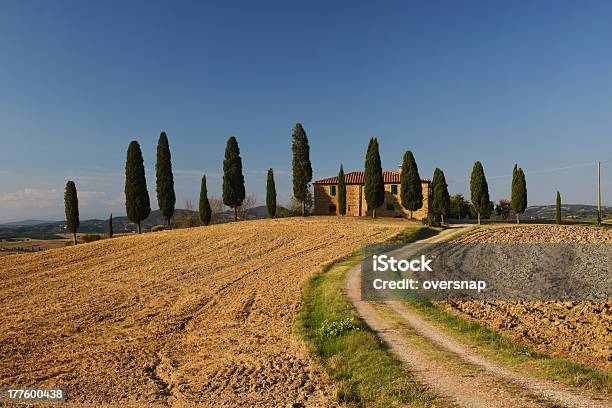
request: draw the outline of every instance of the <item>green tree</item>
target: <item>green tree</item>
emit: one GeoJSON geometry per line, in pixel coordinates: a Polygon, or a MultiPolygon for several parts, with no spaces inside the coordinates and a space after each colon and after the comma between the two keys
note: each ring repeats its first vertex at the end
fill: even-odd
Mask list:
{"type": "Polygon", "coordinates": [[[344,167],[340,163],[340,170],[338,173],[338,214],[342,215],[346,215],[346,181],[344,178],[344,167]]]}
{"type": "Polygon", "coordinates": [[[296,199],[302,203],[302,215],[306,216],[306,202],[309,191],[309,184],[312,179],[312,168],[309,156],[309,142],[305,131],[300,123],[296,123],[292,133],[292,162],[293,184],[293,194],[296,199]]]}
{"type": "Polygon", "coordinates": [[[495,206],[495,211],[496,215],[501,217],[502,219],[506,220],[508,217],[510,213],[511,208],[510,204],[511,202],[509,200],[505,199],[500,199],[498,205],[495,206]]]}
{"type": "Polygon", "coordinates": [[[65,204],[65,208],[66,222],[67,230],[73,234],[73,239],[74,245],[77,245],[77,236],[76,234],[80,224],[77,192],[75,184],[73,181],[68,181],[65,188],[64,200],[65,204]]]}
{"type": "Polygon", "coordinates": [[[521,223],[520,222],[520,214],[524,213],[527,206],[527,193],[525,176],[523,170],[515,164],[513,171],[512,183],[511,192],[511,209],[515,212],[516,216],[517,224],[521,223]]]}
{"type": "Polygon", "coordinates": [[[146,183],[144,163],[139,143],[135,140],[130,143],[128,147],[125,171],[126,178],[124,192],[125,192],[127,216],[132,222],[137,224],[139,235],[142,231],[141,226],[141,222],[148,217],[151,211],[150,205],[150,201],[146,183]]]}
{"type": "Polygon", "coordinates": [[[463,219],[470,214],[470,203],[464,198],[462,194],[457,194],[450,197],[450,213],[449,211],[451,217],[457,219],[463,219]]]}
{"type": "Polygon", "coordinates": [[[450,212],[450,198],[444,173],[440,168],[436,168],[434,172],[432,183],[432,210],[435,215],[440,217],[442,224],[445,224],[445,216],[450,212]]]}
{"type": "Polygon", "coordinates": [[[340,215],[345,215],[347,206],[346,205],[346,191],[345,176],[342,164],[341,164],[338,176],[338,210],[340,215]]]}
{"type": "Polygon", "coordinates": [[[557,191],[556,200],[556,223],[560,225],[562,221],[561,216],[561,196],[559,192],[560,191],[557,191]]]}
{"type": "Polygon", "coordinates": [[[471,199],[475,214],[477,215],[478,224],[481,224],[481,215],[487,213],[490,209],[491,204],[489,199],[488,184],[485,176],[483,167],[481,163],[478,161],[474,164],[471,176],[470,183],[471,199]]]}
{"type": "Polygon", "coordinates": [[[376,209],[384,203],[384,182],[379,151],[379,146],[376,138],[370,138],[365,161],[365,196],[368,209],[372,211],[373,218],[376,218],[376,209]]]}
{"type": "Polygon", "coordinates": [[[171,228],[171,219],[174,213],[175,209],[176,198],[174,188],[174,182],[171,161],[171,155],[167,136],[165,132],[161,132],[158,142],[157,147],[156,176],[156,187],[158,204],[162,215],[167,222],[168,228],[171,228]]]}
{"type": "Polygon", "coordinates": [[[227,142],[223,167],[224,172],[223,177],[223,201],[226,206],[234,209],[234,220],[237,221],[238,217],[238,208],[242,203],[246,196],[244,182],[244,178],[242,170],[242,163],[238,143],[235,137],[231,136],[227,142]]]}
{"type": "Polygon", "coordinates": [[[207,195],[207,188],[206,177],[207,176],[203,175],[201,181],[201,187],[199,201],[199,217],[204,226],[208,226],[210,223],[212,215],[212,211],[207,195]]]}
{"type": "Polygon", "coordinates": [[[269,168],[267,175],[266,194],[266,203],[268,215],[270,218],[274,218],[276,214],[277,205],[277,201],[275,183],[273,172],[273,168],[269,168]]]}
{"type": "Polygon", "coordinates": [[[522,215],[525,211],[528,205],[526,179],[525,174],[522,168],[519,168],[519,178],[520,182],[521,198],[521,213],[522,215]]]}
{"type": "Polygon", "coordinates": [[[113,236],[113,217],[111,212],[108,222],[108,228],[109,238],[112,238],[113,236]]]}
{"type": "Polygon", "coordinates": [[[410,219],[413,219],[413,211],[416,211],[421,208],[423,204],[423,200],[421,180],[416,162],[411,151],[406,151],[403,158],[402,170],[400,175],[401,191],[401,200],[402,206],[410,211],[410,219]]]}

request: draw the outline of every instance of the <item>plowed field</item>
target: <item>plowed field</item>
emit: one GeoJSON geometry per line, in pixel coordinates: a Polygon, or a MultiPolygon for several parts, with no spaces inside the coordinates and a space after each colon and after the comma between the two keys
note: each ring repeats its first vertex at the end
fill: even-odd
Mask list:
{"type": "Polygon", "coordinates": [[[335,396],[325,376],[292,333],[293,320],[298,307],[302,282],[325,264],[358,248],[361,244],[382,241],[399,232],[407,223],[400,220],[366,220],[312,217],[244,222],[123,237],[33,254],[0,257],[0,387],[65,387],[73,404],[189,406],[283,406],[302,402],[309,406],[334,406],[335,396]]]}
{"type": "MultiPolygon", "coordinates": [[[[612,303],[600,301],[596,302],[583,301],[565,302],[455,302],[448,306],[464,317],[477,320],[500,332],[505,333],[535,348],[557,356],[573,358],[588,364],[590,363],[605,369],[612,369],[612,303]]],[[[570,225],[527,225],[523,226],[484,229],[471,234],[462,239],[463,242],[515,243],[591,243],[612,244],[612,229],[570,225]]]]}

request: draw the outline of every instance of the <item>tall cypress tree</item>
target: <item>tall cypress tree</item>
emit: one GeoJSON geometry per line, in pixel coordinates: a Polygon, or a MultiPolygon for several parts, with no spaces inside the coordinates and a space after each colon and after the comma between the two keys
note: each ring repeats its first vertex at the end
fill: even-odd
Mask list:
{"type": "Polygon", "coordinates": [[[338,211],[340,215],[346,215],[346,191],[345,176],[342,164],[341,164],[338,176],[338,211]]]}
{"type": "Polygon", "coordinates": [[[410,211],[410,219],[413,219],[413,211],[416,211],[421,208],[423,204],[423,200],[421,180],[416,162],[411,151],[406,151],[403,158],[402,170],[400,175],[401,191],[401,198],[402,206],[410,211]]]}
{"type": "Polygon", "coordinates": [[[440,216],[442,224],[444,224],[445,216],[449,213],[450,207],[450,198],[444,173],[440,168],[436,168],[434,172],[432,183],[432,210],[435,215],[440,216]]]}
{"type": "Polygon", "coordinates": [[[174,213],[176,200],[174,188],[174,184],[171,161],[171,155],[167,136],[165,132],[161,132],[158,142],[157,147],[156,178],[156,187],[158,204],[162,215],[167,222],[168,227],[171,228],[171,219],[174,213]]]}
{"type": "Polygon", "coordinates": [[[276,213],[277,206],[276,195],[276,191],[274,177],[272,168],[270,168],[267,173],[266,196],[266,203],[268,215],[270,218],[274,218],[276,213]]]}
{"type": "Polygon", "coordinates": [[[113,236],[113,217],[111,212],[108,222],[108,228],[109,238],[112,238],[113,236]]]}
{"type": "Polygon", "coordinates": [[[242,203],[245,197],[244,177],[242,171],[242,163],[238,143],[235,137],[231,136],[227,142],[223,167],[224,172],[223,177],[223,200],[224,204],[234,209],[234,220],[237,221],[237,209],[242,203]]]}
{"type": "Polygon", "coordinates": [[[206,177],[207,176],[203,175],[201,181],[201,187],[199,201],[199,216],[202,223],[206,226],[210,224],[212,213],[211,207],[207,195],[207,190],[206,177]]]}
{"type": "Polygon", "coordinates": [[[561,196],[559,192],[560,191],[557,191],[556,202],[556,224],[561,224],[561,196]]]}
{"type": "Polygon", "coordinates": [[[525,210],[527,206],[527,197],[526,182],[524,173],[522,169],[515,164],[513,171],[511,194],[511,209],[515,212],[516,216],[517,224],[520,223],[520,216],[525,210]]]}
{"type": "Polygon", "coordinates": [[[137,224],[139,235],[142,231],[141,226],[141,222],[148,217],[151,211],[150,206],[150,201],[146,183],[145,170],[142,154],[139,143],[135,140],[130,142],[128,147],[125,172],[126,177],[124,193],[125,191],[127,217],[133,222],[137,224]]]}
{"type": "Polygon", "coordinates": [[[77,245],[77,237],[76,233],[80,224],[77,192],[75,184],[73,181],[68,181],[66,185],[65,190],[64,198],[65,206],[66,224],[68,231],[72,232],[74,245],[77,245]]]}
{"type": "Polygon", "coordinates": [[[527,208],[528,200],[526,181],[525,174],[522,168],[519,168],[520,177],[521,197],[521,214],[523,214],[527,208]]]}
{"type": "Polygon", "coordinates": [[[474,165],[471,175],[470,183],[471,199],[474,209],[477,214],[478,224],[481,224],[481,214],[486,212],[490,205],[490,201],[488,189],[488,184],[485,176],[483,166],[478,160],[474,165]]]}
{"type": "Polygon", "coordinates": [[[302,215],[306,216],[306,203],[309,191],[309,184],[312,179],[312,168],[309,156],[309,142],[305,131],[300,123],[296,123],[292,133],[292,162],[293,184],[293,194],[296,199],[302,203],[302,215]]]}
{"type": "Polygon", "coordinates": [[[520,206],[519,201],[520,203],[519,196],[519,181],[518,166],[516,163],[513,168],[512,174],[511,193],[510,208],[515,212],[517,220],[517,225],[519,222],[519,210],[520,206]]]}
{"type": "Polygon", "coordinates": [[[365,161],[365,196],[368,209],[372,211],[373,218],[376,218],[376,209],[384,203],[384,182],[378,143],[376,138],[371,138],[369,143],[365,161]]]}

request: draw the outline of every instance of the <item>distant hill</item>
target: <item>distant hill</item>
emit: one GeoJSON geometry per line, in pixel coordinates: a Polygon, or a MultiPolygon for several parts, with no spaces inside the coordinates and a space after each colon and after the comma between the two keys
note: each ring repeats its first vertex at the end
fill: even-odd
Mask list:
{"type": "MultiPolygon", "coordinates": [[[[579,219],[591,219],[596,217],[597,207],[592,205],[576,204],[562,204],[562,213],[563,217],[567,217],[579,219]]],[[[556,212],[556,205],[546,205],[542,206],[528,206],[524,214],[524,217],[536,219],[554,219],[556,212]]],[[[602,213],[604,218],[612,216],[612,207],[608,207],[602,206],[602,213]]]]}
{"type": "MultiPolygon", "coordinates": [[[[27,237],[35,239],[55,239],[57,234],[66,233],[65,221],[48,221],[26,220],[18,222],[0,224],[0,239],[19,237],[27,237]]],[[[79,233],[99,233],[106,232],[108,228],[108,219],[90,219],[80,221],[79,233]]],[[[200,225],[198,212],[182,209],[176,209],[172,222],[174,226],[183,226],[187,222],[187,218],[191,218],[193,225],[200,225]]],[[[113,217],[113,229],[115,233],[137,232],[137,226],[125,216],[113,217]]],[[[156,225],[167,225],[159,210],[155,210],[141,224],[144,232],[156,225]]],[[[267,218],[267,209],[264,205],[249,209],[248,219],[267,218]]],[[[233,221],[233,211],[225,211],[216,215],[213,223],[224,223],[233,221]]],[[[280,218],[289,215],[289,211],[283,207],[279,207],[277,214],[280,218]]]]}
{"type": "Polygon", "coordinates": [[[0,223],[0,226],[30,226],[34,225],[43,224],[53,223],[55,221],[45,220],[38,220],[29,219],[25,220],[17,221],[2,223],[0,223]]]}

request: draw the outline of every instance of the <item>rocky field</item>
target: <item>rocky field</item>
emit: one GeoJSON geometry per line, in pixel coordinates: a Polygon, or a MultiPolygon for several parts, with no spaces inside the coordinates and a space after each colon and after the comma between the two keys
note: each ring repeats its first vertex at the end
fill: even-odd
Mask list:
{"type": "Polygon", "coordinates": [[[66,387],[70,401],[76,405],[149,406],[284,406],[294,403],[325,407],[334,406],[335,396],[324,374],[292,334],[292,326],[300,296],[300,284],[325,264],[354,250],[365,243],[382,241],[399,232],[407,224],[400,220],[367,220],[311,217],[244,222],[123,237],[38,253],[0,257],[0,386],[66,387]]]}
{"type": "MultiPolygon", "coordinates": [[[[500,332],[508,334],[514,338],[544,352],[558,356],[568,357],[606,369],[612,369],[612,302],[495,302],[455,302],[446,304],[450,309],[464,317],[475,319],[500,332]]],[[[530,225],[515,227],[485,228],[462,238],[462,242],[519,243],[605,243],[612,244],[612,229],[580,226],[530,225]]]]}

